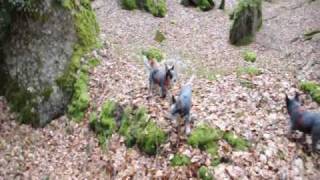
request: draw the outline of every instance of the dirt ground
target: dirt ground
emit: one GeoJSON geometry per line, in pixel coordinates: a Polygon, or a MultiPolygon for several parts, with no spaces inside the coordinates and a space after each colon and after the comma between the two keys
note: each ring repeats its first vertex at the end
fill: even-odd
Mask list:
{"type": "MultiPolygon", "coordinates": [[[[285,107],[285,93],[292,95],[297,90],[297,85],[300,80],[306,79],[319,81],[319,73],[315,68],[320,62],[320,37],[305,41],[303,35],[306,31],[320,28],[320,0],[310,3],[306,0],[275,0],[263,3],[263,26],[256,36],[256,41],[247,46],[237,47],[229,44],[228,39],[230,24],[229,15],[237,0],[226,1],[226,10],[222,11],[216,8],[207,12],[181,6],[178,0],[168,0],[168,15],[164,18],[156,18],[149,14],[138,10],[132,11],[123,10],[115,0],[95,0],[93,3],[101,29],[101,37],[103,48],[94,52],[103,62],[90,72],[90,91],[91,103],[86,118],[95,106],[99,111],[105,100],[112,99],[120,102],[145,106],[156,123],[169,134],[169,139],[157,156],[149,156],[142,153],[136,148],[127,149],[123,142],[123,138],[116,134],[111,137],[105,150],[100,148],[94,134],[88,130],[88,118],[78,124],[62,117],[54,121],[43,129],[34,129],[27,125],[19,125],[14,121],[15,115],[10,113],[4,98],[0,98],[0,179],[151,179],[155,178],[166,179],[196,179],[197,168],[201,165],[210,165],[210,158],[206,153],[192,148],[186,144],[183,136],[181,142],[176,141],[179,136],[169,120],[164,118],[169,110],[169,99],[164,100],[157,96],[148,99],[147,80],[147,73],[141,59],[141,51],[152,46],[164,50],[167,58],[175,60],[179,75],[178,84],[172,88],[172,94],[176,94],[192,73],[196,75],[193,87],[193,103],[192,112],[193,126],[203,123],[226,130],[231,130],[243,136],[253,144],[248,151],[234,151],[228,146],[220,145],[219,154],[230,159],[230,163],[223,163],[215,167],[209,167],[217,179],[320,179],[320,156],[309,154],[310,138],[305,142],[300,142],[298,138],[290,141],[286,135],[288,128],[288,117],[285,107]],[[252,65],[243,60],[243,53],[246,49],[257,53],[257,61],[252,64],[264,73],[258,76],[237,75],[236,70],[240,67],[252,65]],[[170,159],[177,151],[191,157],[192,165],[185,167],[170,167],[170,159]],[[157,29],[165,34],[166,40],[160,44],[154,40],[157,29]],[[251,89],[243,84],[251,81],[251,89]]],[[[308,95],[302,95],[303,103],[306,108],[315,111],[320,110],[319,105],[312,101],[308,95]]]]}

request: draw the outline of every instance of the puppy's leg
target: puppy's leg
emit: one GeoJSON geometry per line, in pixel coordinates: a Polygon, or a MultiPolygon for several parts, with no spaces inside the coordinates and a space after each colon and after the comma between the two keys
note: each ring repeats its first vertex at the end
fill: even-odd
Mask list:
{"type": "Polygon", "coordinates": [[[162,84],[161,82],[160,87],[161,85],[161,89],[160,93],[162,98],[165,98],[166,96],[166,88],[163,82],[162,84]]]}
{"type": "Polygon", "coordinates": [[[186,114],[188,115],[185,115],[184,119],[185,123],[184,121],[185,125],[185,131],[186,135],[189,135],[191,131],[190,122],[190,114],[186,114]]]}
{"type": "Polygon", "coordinates": [[[319,141],[320,139],[320,124],[316,125],[312,128],[312,135],[311,133],[312,139],[312,150],[313,152],[317,152],[318,149],[317,148],[318,143],[320,143],[319,141]]]}

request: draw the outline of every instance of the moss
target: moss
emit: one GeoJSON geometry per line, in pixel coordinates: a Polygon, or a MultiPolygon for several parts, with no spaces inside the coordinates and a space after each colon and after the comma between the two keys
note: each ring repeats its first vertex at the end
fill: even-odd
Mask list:
{"type": "Polygon", "coordinates": [[[35,94],[30,92],[23,87],[20,87],[17,82],[7,76],[9,79],[6,84],[6,88],[4,94],[7,99],[10,103],[9,103],[11,110],[18,113],[18,120],[20,123],[24,123],[31,124],[35,127],[37,127],[40,125],[39,122],[39,118],[37,114],[35,113],[36,101],[36,96],[35,94]]]}
{"type": "Polygon", "coordinates": [[[88,64],[91,68],[95,67],[101,64],[101,61],[99,59],[95,58],[91,58],[90,60],[89,58],[88,64]]]}
{"type": "Polygon", "coordinates": [[[203,11],[207,11],[212,9],[215,5],[214,1],[212,0],[199,0],[195,1],[191,0],[182,0],[181,3],[182,5],[187,6],[193,6],[198,7],[203,11]]]}
{"type": "Polygon", "coordinates": [[[158,17],[164,17],[167,12],[166,1],[164,0],[160,0],[156,1],[152,0],[145,0],[145,10],[149,12],[155,16],[158,17]]]}
{"type": "Polygon", "coordinates": [[[235,150],[238,150],[243,151],[248,149],[250,145],[249,145],[248,141],[243,138],[238,136],[231,132],[226,132],[223,137],[235,150]]]}
{"type": "Polygon", "coordinates": [[[190,164],[191,164],[191,162],[190,158],[185,155],[179,154],[175,154],[173,158],[171,160],[171,162],[170,160],[172,166],[186,166],[190,164]]]}
{"type": "Polygon", "coordinates": [[[149,59],[155,59],[159,62],[163,60],[164,58],[164,53],[160,50],[156,48],[152,47],[147,50],[142,52],[142,54],[146,56],[149,59]]]}
{"type": "Polygon", "coordinates": [[[121,2],[123,8],[127,10],[133,10],[138,8],[136,1],[137,0],[122,0],[122,4],[121,2]]]}
{"type": "Polygon", "coordinates": [[[252,89],[256,88],[256,83],[255,85],[252,81],[245,79],[240,79],[239,81],[241,86],[252,89]]]}
{"type": "Polygon", "coordinates": [[[212,173],[210,172],[209,171],[207,167],[205,166],[201,166],[198,171],[198,177],[203,180],[212,180],[214,179],[212,173]]]}
{"type": "Polygon", "coordinates": [[[211,162],[211,166],[215,166],[214,167],[219,165],[221,162],[220,158],[213,158],[211,162]]]}
{"type": "Polygon", "coordinates": [[[217,145],[215,145],[220,138],[221,138],[223,134],[221,130],[217,129],[211,128],[205,125],[202,125],[193,130],[187,141],[189,145],[190,145],[195,148],[198,148],[202,150],[206,150],[214,148],[217,145]]]}
{"type": "Polygon", "coordinates": [[[240,75],[247,74],[251,76],[257,76],[262,74],[262,71],[259,69],[253,66],[248,66],[250,67],[242,67],[237,69],[237,73],[238,77],[240,75]]]}
{"type": "Polygon", "coordinates": [[[166,15],[167,11],[166,0],[127,0],[121,0],[121,2],[123,9],[131,10],[138,9],[143,9],[155,16],[158,17],[163,17],[166,15]]]}
{"type": "Polygon", "coordinates": [[[256,60],[256,53],[252,51],[246,51],[243,53],[243,57],[245,61],[250,62],[255,62],[256,60]]]}
{"type": "Polygon", "coordinates": [[[156,41],[159,43],[163,42],[166,38],[165,37],[163,33],[161,31],[157,30],[155,38],[155,42],[156,41]]]}
{"type": "Polygon", "coordinates": [[[150,155],[156,155],[161,144],[165,142],[166,138],[166,135],[163,130],[162,130],[153,122],[149,122],[145,128],[146,129],[141,129],[141,131],[138,131],[137,138],[137,144],[140,149],[144,152],[150,155]]]}
{"type": "Polygon", "coordinates": [[[42,96],[44,97],[44,101],[50,100],[49,99],[53,91],[53,88],[50,86],[49,86],[45,88],[44,89],[42,92],[42,96]]]}
{"type": "Polygon", "coordinates": [[[320,103],[320,84],[312,81],[301,81],[299,85],[300,89],[307,93],[309,93],[311,95],[312,99],[318,103],[320,103]]]}

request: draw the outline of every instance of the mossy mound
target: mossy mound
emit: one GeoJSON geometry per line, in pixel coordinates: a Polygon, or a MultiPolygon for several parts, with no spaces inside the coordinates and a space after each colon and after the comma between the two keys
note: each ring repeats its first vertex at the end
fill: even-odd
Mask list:
{"type": "Polygon", "coordinates": [[[201,166],[198,171],[198,177],[202,180],[212,180],[214,179],[213,175],[208,169],[206,166],[201,166]]]}
{"type": "Polygon", "coordinates": [[[137,144],[140,149],[144,152],[150,155],[154,155],[158,152],[160,145],[164,143],[166,139],[166,134],[153,122],[149,122],[145,128],[140,130],[137,134],[137,144]]]}
{"type": "Polygon", "coordinates": [[[142,9],[148,12],[157,17],[163,17],[166,15],[167,11],[167,9],[166,0],[121,0],[122,7],[125,9],[130,10],[138,9],[142,9]]]}
{"type": "Polygon", "coordinates": [[[188,144],[195,148],[198,148],[202,150],[207,150],[215,147],[215,143],[222,138],[223,134],[223,133],[221,130],[208,127],[209,126],[202,125],[193,130],[189,138],[188,139],[188,144]]]}
{"type": "Polygon", "coordinates": [[[256,53],[252,51],[246,51],[243,53],[243,57],[245,61],[250,62],[255,62],[256,60],[256,53]]]}
{"type": "Polygon", "coordinates": [[[159,43],[163,42],[166,38],[165,37],[163,33],[161,31],[157,30],[154,40],[158,42],[159,43]]]}
{"type": "Polygon", "coordinates": [[[320,84],[312,81],[302,81],[299,86],[301,90],[303,90],[305,92],[310,94],[313,100],[320,104],[320,84]]]}
{"type": "Polygon", "coordinates": [[[74,93],[71,102],[68,106],[68,115],[74,120],[78,122],[83,119],[86,110],[89,105],[90,99],[88,92],[88,81],[89,79],[88,72],[85,70],[83,68],[79,74],[79,76],[74,85],[74,93]]]}
{"type": "Polygon", "coordinates": [[[242,67],[237,69],[237,74],[238,76],[242,75],[247,74],[251,76],[257,76],[262,74],[262,71],[259,69],[253,66],[249,66],[247,67],[242,67]]]}
{"type": "Polygon", "coordinates": [[[191,162],[190,158],[185,155],[179,154],[175,154],[173,158],[170,161],[172,166],[186,166],[190,164],[191,164],[191,162]]]}
{"type": "Polygon", "coordinates": [[[90,124],[91,129],[97,133],[99,139],[100,139],[104,142],[112,133],[117,132],[124,137],[126,146],[131,147],[137,145],[139,149],[149,155],[156,155],[161,145],[166,141],[166,134],[155,123],[150,120],[145,108],[140,108],[128,106],[124,108],[118,104],[112,101],[107,101],[104,105],[100,114],[100,118],[95,118],[90,124]]]}
{"type": "Polygon", "coordinates": [[[142,54],[146,56],[149,59],[154,59],[158,61],[159,62],[161,62],[164,58],[165,57],[164,53],[160,50],[156,48],[152,47],[147,50],[142,51],[142,54]]]}
{"type": "Polygon", "coordinates": [[[259,29],[262,25],[262,19],[261,0],[240,0],[236,8],[233,12],[231,16],[232,20],[233,18],[233,23],[230,30],[230,34],[229,39],[231,44],[238,45],[245,45],[251,43],[254,38],[255,34],[259,29]]]}
{"type": "Polygon", "coordinates": [[[247,150],[250,146],[250,145],[246,139],[242,138],[231,132],[225,132],[223,136],[224,139],[236,150],[242,151],[247,150]]]}
{"type": "Polygon", "coordinates": [[[236,150],[246,150],[249,145],[248,141],[242,138],[237,136],[234,134],[230,132],[225,132],[221,130],[216,128],[212,128],[206,125],[201,125],[199,126],[193,130],[187,141],[189,145],[190,145],[194,148],[198,148],[203,151],[205,151],[212,156],[212,165],[215,166],[219,164],[220,162],[220,158],[218,152],[219,147],[218,145],[218,141],[224,139],[236,150]]]}
{"type": "Polygon", "coordinates": [[[191,6],[198,7],[203,11],[207,11],[212,9],[215,5],[214,1],[212,0],[181,0],[181,4],[185,6],[191,6]]]}
{"type": "Polygon", "coordinates": [[[106,101],[103,106],[100,114],[98,117],[94,112],[90,117],[90,121],[89,125],[92,130],[95,131],[99,138],[99,140],[103,139],[104,142],[103,136],[104,138],[108,138],[116,129],[116,110],[119,108],[117,108],[119,105],[113,101],[106,101]]]}

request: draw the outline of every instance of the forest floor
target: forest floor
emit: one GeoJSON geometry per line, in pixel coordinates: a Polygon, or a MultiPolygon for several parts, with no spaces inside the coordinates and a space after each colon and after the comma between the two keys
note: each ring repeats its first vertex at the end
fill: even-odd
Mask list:
{"type": "MultiPolygon", "coordinates": [[[[0,98],[0,179],[72,179],[125,179],[129,178],[142,179],[160,178],[165,179],[185,179],[196,178],[197,166],[210,164],[208,155],[183,143],[175,144],[177,136],[176,131],[165,117],[169,109],[169,100],[155,96],[148,99],[147,80],[148,74],[141,60],[141,51],[152,46],[163,50],[168,58],[176,60],[176,65],[179,75],[178,83],[172,89],[172,94],[177,94],[180,88],[188,79],[192,73],[196,75],[193,85],[193,104],[192,111],[193,127],[201,123],[206,123],[213,127],[233,131],[249,140],[252,145],[248,151],[234,151],[229,147],[220,147],[219,152],[221,156],[226,157],[231,161],[209,168],[217,179],[320,179],[320,156],[309,154],[310,138],[305,142],[300,142],[299,138],[295,140],[289,140],[287,136],[289,118],[285,108],[285,92],[292,96],[297,89],[297,85],[301,79],[319,80],[319,72],[313,69],[319,63],[320,53],[320,36],[308,41],[304,40],[303,33],[320,27],[320,1],[294,0],[278,0],[263,3],[263,26],[257,34],[255,42],[247,46],[238,47],[228,44],[228,38],[230,25],[229,14],[237,1],[227,1],[226,10],[222,11],[217,9],[206,12],[202,12],[195,8],[187,8],[180,5],[178,0],[167,1],[169,14],[164,18],[155,18],[150,14],[138,10],[132,11],[123,10],[115,0],[94,0],[94,5],[100,25],[103,48],[94,53],[101,58],[101,64],[90,72],[90,89],[91,105],[83,122],[75,123],[64,116],[55,120],[43,129],[34,129],[27,125],[20,125],[14,121],[15,115],[10,113],[4,98],[0,98]],[[88,116],[95,106],[99,112],[103,103],[110,98],[125,104],[128,103],[146,107],[157,124],[169,134],[169,139],[157,156],[149,156],[142,153],[136,148],[127,149],[121,136],[115,134],[110,138],[106,149],[101,149],[93,132],[88,130],[88,116]],[[170,159],[177,151],[191,158],[193,164],[183,167],[170,167],[170,159]],[[238,68],[254,66],[262,71],[262,75],[254,76],[237,74],[238,68]],[[257,62],[249,63],[243,60],[243,53],[246,49],[257,53],[257,62]],[[154,38],[157,30],[163,32],[166,38],[164,42],[158,43],[154,38]],[[249,82],[250,86],[245,85],[249,82]]],[[[320,111],[320,107],[306,95],[302,95],[303,103],[308,110],[320,111]]]]}

